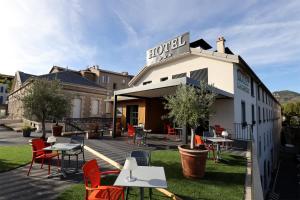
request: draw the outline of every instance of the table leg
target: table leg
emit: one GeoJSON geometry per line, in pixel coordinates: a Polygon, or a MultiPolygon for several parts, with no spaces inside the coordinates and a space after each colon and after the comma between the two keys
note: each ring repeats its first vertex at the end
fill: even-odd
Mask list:
{"type": "Polygon", "coordinates": [[[144,200],[144,188],[142,186],[140,189],[140,200],[144,200]]]}
{"type": "Polygon", "coordinates": [[[64,161],[65,151],[62,151],[62,155],[61,166],[61,176],[64,178],[66,178],[66,172],[65,174],[64,163],[65,165],[64,161]]]}
{"type": "Polygon", "coordinates": [[[220,146],[218,142],[217,144],[217,160],[221,159],[220,158],[220,146]]]}

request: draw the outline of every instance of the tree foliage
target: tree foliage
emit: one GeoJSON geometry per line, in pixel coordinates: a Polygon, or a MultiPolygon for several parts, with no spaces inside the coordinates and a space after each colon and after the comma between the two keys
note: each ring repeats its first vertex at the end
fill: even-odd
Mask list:
{"type": "Polygon", "coordinates": [[[33,79],[33,80],[26,92],[24,97],[22,99],[24,111],[24,117],[28,118],[28,119],[37,121],[42,123],[43,138],[45,138],[45,121],[48,120],[54,120],[52,119],[58,120],[69,114],[71,106],[71,102],[68,96],[62,92],[62,87],[61,83],[57,80],[33,79]]]}
{"type": "Polygon", "coordinates": [[[167,115],[168,118],[173,119],[174,122],[180,126],[184,126],[187,125],[193,128],[195,128],[200,125],[201,126],[205,126],[206,122],[209,118],[212,110],[211,109],[213,104],[215,100],[216,94],[211,91],[211,86],[201,80],[199,87],[194,87],[186,85],[179,85],[174,95],[171,95],[164,97],[166,101],[165,105],[165,109],[169,110],[169,113],[167,115]]]}
{"type": "Polygon", "coordinates": [[[289,102],[291,103],[287,103],[282,106],[283,114],[286,118],[286,123],[289,125],[300,125],[298,120],[296,119],[300,119],[300,102],[289,102]]]}

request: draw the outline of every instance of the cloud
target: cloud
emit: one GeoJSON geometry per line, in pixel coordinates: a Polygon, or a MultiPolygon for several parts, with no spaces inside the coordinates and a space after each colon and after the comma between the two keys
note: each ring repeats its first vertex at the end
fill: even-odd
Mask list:
{"type": "Polygon", "coordinates": [[[58,1],[40,1],[35,1],[5,1],[1,1],[0,6],[0,32],[2,33],[0,39],[1,73],[13,74],[16,70],[23,70],[27,72],[38,74],[48,72],[53,64],[62,65],[67,65],[72,63],[92,60],[98,50],[95,46],[82,42],[82,29],[81,16],[82,10],[77,1],[70,1],[62,3],[58,1]]]}

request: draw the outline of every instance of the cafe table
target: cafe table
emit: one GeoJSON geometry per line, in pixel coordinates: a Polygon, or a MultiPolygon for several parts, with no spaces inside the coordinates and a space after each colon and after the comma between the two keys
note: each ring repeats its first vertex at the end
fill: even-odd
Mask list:
{"type": "Polygon", "coordinates": [[[167,183],[165,175],[164,168],[163,167],[147,166],[139,166],[133,170],[132,171],[132,176],[137,180],[130,182],[126,179],[129,175],[129,170],[125,169],[122,169],[116,180],[114,184],[114,186],[132,187],[136,187],[140,188],[140,199],[143,200],[144,198],[144,188],[167,188],[167,183]]]}
{"type": "Polygon", "coordinates": [[[220,143],[232,143],[233,141],[234,140],[224,138],[222,137],[205,137],[206,140],[211,142],[217,146],[217,161],[221,160],[222,159],[221,156],[221,152],[220,143]]]}
{"type": "Polygon", "coordinates": [[[44,149],[44,150],[55,151],[60,151],[61,153],[61,167],[59,175],[61,175],[61,177],[65,178],[67,177],[67,173],[64,161],[65,152],[81,148],[81,144],[67,143],[56,143],[56,144],[49,146],[45,148],[44,149]]]}

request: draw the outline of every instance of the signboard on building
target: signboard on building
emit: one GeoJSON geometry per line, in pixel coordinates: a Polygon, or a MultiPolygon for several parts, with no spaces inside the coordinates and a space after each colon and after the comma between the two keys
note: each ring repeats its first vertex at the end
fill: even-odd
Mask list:
{"type": "Polygon", "coordinates": [[[250,84],[250,79],[248,75],[239,69],[237,71],[237,88],[238,88],[248,93],[249,93],[250,89],[249,90],[250,84]]]}
{"type": "Polygon", "coordinates": [[[150,65],[164,60],[168,58],[175,57],[181,54],[185,53],[190,52],[190,50],[189,33],[187,32],[168,41],[148,50],[147,51],[146,59],[147,63],[147,65],[150,65]]]}

